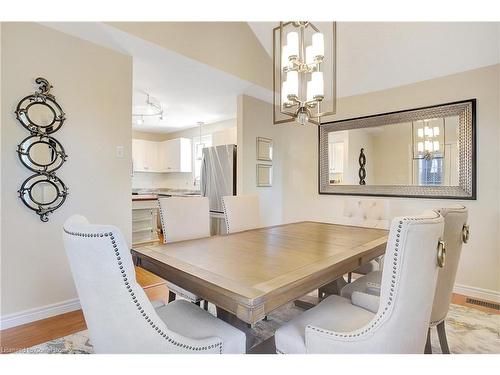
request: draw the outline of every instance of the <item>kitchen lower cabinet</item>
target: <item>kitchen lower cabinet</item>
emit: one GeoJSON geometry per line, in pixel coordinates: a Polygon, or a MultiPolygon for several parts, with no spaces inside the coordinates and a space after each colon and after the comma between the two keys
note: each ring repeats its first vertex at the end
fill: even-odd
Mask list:
{"type": "Polygon", "coordinates": [[[137,245],[159,241],[159,234],[158,219],[159,215],[158,208],[158,204],[157,200],[147,200],[143,201],[132,201],[132,244],[137,245]]]}

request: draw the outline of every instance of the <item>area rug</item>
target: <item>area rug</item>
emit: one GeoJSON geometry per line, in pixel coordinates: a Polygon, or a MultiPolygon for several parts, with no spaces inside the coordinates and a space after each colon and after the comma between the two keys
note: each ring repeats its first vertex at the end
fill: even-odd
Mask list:
{"type": "MultiPolygon", "coordinates": [[[[487,313],[479,310],[452,304],[446,321],[447,334],[450,351],[455,354],[500,354],[500,315],[487,313]]],[[[53,353],[68,354],[93,354],[93,349],[86,330],[22,350],[16,353],[44,353],[49,354],[53,353]]],[[[257,323],[251,328],[245,329],[247,335],[250,339],[252,347],[273,336],[276,329],[304,311],[291,303],[276,310],[268,316],[268,320],[257,323]]],[[[441,353],[435,328],[432,333],[432,345],[433,353],[441,353]]],[[[215,309],[210,305],[210,312],[214,313],[215,309]]]]}

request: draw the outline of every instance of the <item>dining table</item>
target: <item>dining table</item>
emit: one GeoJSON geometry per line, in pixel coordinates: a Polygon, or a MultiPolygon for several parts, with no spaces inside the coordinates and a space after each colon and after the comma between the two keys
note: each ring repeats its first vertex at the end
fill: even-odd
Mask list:
{"type": "Polygon", "coordinates": [[[133,248],[131,252],[136,265],[195,294],[217,306],[218,316],[232,316],[240,321],[251,325],[263,319],[274,310],[311,292],[333,281],[384,253],[388,236],[387,230],[308,221],[259,228],[231,234],[162,244],[152,244],[133,248]]]}

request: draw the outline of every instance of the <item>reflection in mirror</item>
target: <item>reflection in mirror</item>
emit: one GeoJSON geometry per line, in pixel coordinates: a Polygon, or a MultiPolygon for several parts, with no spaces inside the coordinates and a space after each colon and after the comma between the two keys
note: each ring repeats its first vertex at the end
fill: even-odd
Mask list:
{"type": "Polygon", "coordinates": [[[45,181],[39,181],[32,186],[31,191],[32,200],[37,204],[44,205],[48,205],[52,203],[57,199],[58,193],[55,185],[49,182],[45,181]]]}
{"type": "Polygon", "coordinates": [[[51,125],[55,122],[56,115],[54,111],[51,107],[46,104],[42,102],[36,102],[27,107],[27,115],[33,124],[44,127],[51,125]]]}
{"type": "Polygon", "coordinates": [[[328,132],[328,157],[329,185],[359,185],[359,155],[362,147],[366,158],[366,185],[394,185],[405,186],[409,185],[426,186],[458,186],[459,165],[458,144],[458,131],[459,119],[457,115],[450,117],[427,119],[410,122],[371,127],[328,132]]]}
{"type": "Polygon", "coordinates": [[[29,156],[34,164],[38,166],[44,166],[49,165],[55,162],[57,155],[55,149],[55,145],[51,144],[50,141],[48,143],[42,142],[34,142],[29,149],[29,156]]]}
{"type": "Polygon", "coordinates": [[[61,144],[53,137],[42,135],[32,135],[23,140],[19,146],[17,151],[21,161],[26,167],[35,172],[53,172],[59,168],[65,161],[67,157],[61,144]]]}

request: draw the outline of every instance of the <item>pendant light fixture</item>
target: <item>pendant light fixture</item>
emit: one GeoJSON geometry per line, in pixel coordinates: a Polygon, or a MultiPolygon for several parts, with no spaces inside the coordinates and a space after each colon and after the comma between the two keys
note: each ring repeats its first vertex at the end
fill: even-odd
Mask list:
{"type": "Polygon", "coordinates": [[[204,122],[197,122],[197,124],[199,128],[199,141],[197,145],[196,146],[196,156],[197,160],[202,160],[202,151],[205,146],[205,145],[202,141],[202,127],[204,124],[204,122]]]}
{"type": "Polygon", "coordinates": [[[273,77],[274,103],[273,120],[274,124],[286,123],[296,121],[303,126],[309,122],[320,125],[322,117],[335,114],[336,108],[336,23],[327,23],[328,27],[323,27],[324,30],[320,30],[319,26],[307,21],[292,21],[288,22],[280,22],[279,26],[273,29],[273,77]]]}

